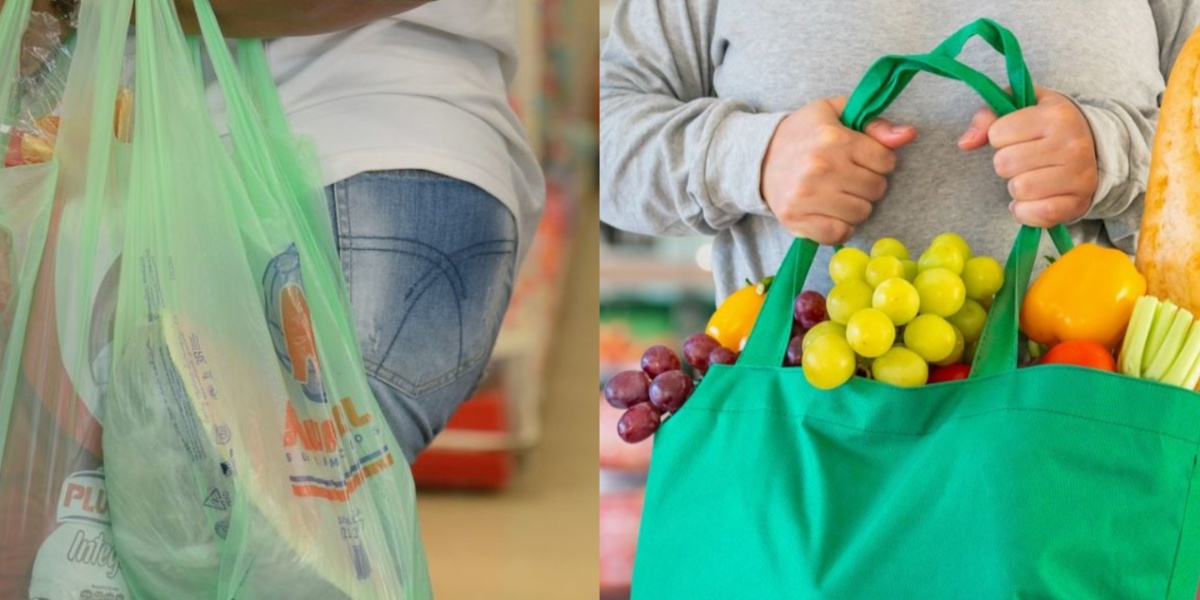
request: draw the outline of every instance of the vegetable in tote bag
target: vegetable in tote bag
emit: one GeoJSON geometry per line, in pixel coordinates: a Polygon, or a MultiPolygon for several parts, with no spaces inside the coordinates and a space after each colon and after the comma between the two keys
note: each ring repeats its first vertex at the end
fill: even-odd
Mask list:
{"type": "MultiPolygon", "coordinates": [[[[1189,390],[1072,365],[1018,369],[1018,311],[1038,253],[1040,230],[1023,226],[1016,237],[969,379],[917,388],[897,388],[859,377],[830,392],[811,387],[800,369],[780,368],[790,330],[791,304],[810,268],[818,246],[798,239],[783,262],[743,355],[735,366],[714,365],[688,403],[657,432],[633,581],[634,599],[917,598],[1195,598],[1200,565],[1200,494],[1193,488],[1200,441],[1200,396],[1189,390]]],[[[1032,82],[1012,33],[983,19],[964,28],[927,55],[886,57],[872,66],[848,102],[842,122],[859,130],[884,110],[919,70],[967,82],[1000,115],[1034,103],[1032,82]],[[953,59],[971,36],[979,36],[1005,56],[1012,94],[953,59]]],[[[1064,228],[1050,230],[1060,253],[1071,247],[1064,228]]]]}
{"type": "MultiPolygon", "coordinates": [[[[419,600],[431,597],[410,472],[368,386],[311,150],[290,133],[258,41],[241,41],[236,64],[205,0],[195,2],[209,55],[226,99],[231,143],[225,146],[211,122],[197,63],[202,46],[184,38],[170,0],[84,0],[79,21],[79,53],[68,80],[58,152],[40,183],[41,196],[0,197],[0,224],[31,238],[19,260],[14,326],[6,329],[0,390],[0,434],[4,449],[0,478],[0,505],[3,555],[21,558],[0,570],[5,598],[67,599],[81,597],[259,599],[298,597],[419,600]],[[135,101],[132,144],[124,147],[101,124],[111,124],[126,35],[134,3],[137,11],[135,101]],[[94,519],[84,543],[42,544],[66,521],[94,519]],[[79,427],[78,397],[85,375],[103,373],[97,404],[79,427]],[[64,516],[55,504],[88,483],[91,513],[64,516]],[[34,471],[77,473],[62,455],[83,455],[89,479],[76,481],[53,475],[27,485],[34,471]],[[111,292],[110,318],[96,320],[97,304],[88,292],[98,281],[111,292]],[[9,207],[35,200],[37,206],[25,225],[9,207]],[[75,565],[82,549],[102,562],[85,573],[75,565]],[[88,343],[60,341],[102,339],[106,359],[97,362],[88,343]],[[40,304],[27,300],[33,289],[48,289],[56,301],[40,304]],[[38,359],[49,354],[64,366],[49,374],[38,359]],[[48,256],[72,250],[52,263],[60,272],[46,277],[48,256]],[[91,579],[82,588],[70,579],[81,572],[91,579]],[[41,394],[48,380],[57,395],[41,394]],[[54,556],[39,570],[48,547],[54,556]],[[110,258],[114,268],[95,269],[110,258]]],[[[0,68],[19,43],[21,11],[14,0],[0,18],[0,68]]],[[[1,179],[31,167],[0,170],[1,179]]]]}

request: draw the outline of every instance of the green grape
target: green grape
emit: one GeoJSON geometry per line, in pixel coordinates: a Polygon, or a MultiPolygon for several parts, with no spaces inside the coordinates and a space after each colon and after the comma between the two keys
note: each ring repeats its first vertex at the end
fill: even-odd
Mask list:
{"type": "Polygon", "coordinates": [[[1004,272],[1002,267],[995,259],[985,256],[970,258],[965,264],[962,275],[965,286],[967,298],[978,300],[990,298],[996,294],[1002,286],[1004,279],[1004,272]]]}
{"type": "Polygon", "coordinates": [[[831,389],[840,386],[852,377],[856,369],[857,361],[854,352],[844,337],[833,335],[823,335],[810,344],[809,348],[803,352],[802,365],[805,376],[809,383],[818,389],[831,389]]]}
{"type": "Polygon", "coordinates": [[[964,336],[960,330],[955,327],[954,332],[956,337],[954,347],[950,354],[944,359],[932,363],[938,366],[946,366],[960,362],[964,355],[965,349],[965,343],[964,336]]]}
{"type": "Polygon", "coordinates": [[[957,234],[947,232],[937,236],[930,242],[930,248],[944,244],[950,245],[958,250],[963,257],[964,261],[970,259],[972,255],[972,251],[969,245],[962,237],[957,234]]]}
{"type": "Polygon", "coordinates": [[[846,247],[834,253],[829,262],[829,274],[835,284],[839,284],[847,281],[863,279],[865,270],[870,258],[866,253],[859,249],[851,247],[846,247]]]}
{"type": "Polygon", "coordinates": [[[860,356],[870,358],[881,356],[891,347],[895,340],[896,329],[890,318],[881,311],[873,308],[868,308],[857,312],[850,319],[846,327],[846,338],[852,349],[860,356]]]}
{"type": "Polygon", "coordinates": [[[920,302],[920,297],[915,287],[905,279],[899,278],[884,280],[875,290],[872,297],[872,307],[881,311],[888,316],[894,325],[901,326],[912,320],[918,313],[920,302]]]}
{"type": "Polygon", "coordinates": [[[905,327],[903,340],[906,347],[919,355],[926,361],[932,363],[943,360],[953,353],[958,339],[954,327],[943,318],[935,315],[924,314],[918,316],[905,327]]]}
{"type": "Polygon", "coordinates": [[[919,266],[917,262],[912,260],[901,260],[904,270],[904,279],[910,282],[914,281],[919,272],[919,266]]]}
{"type": "Polygon", "coordinates": [[[853,314],[863,309],[871,306],[871,300],[873,292],[872,288],[863,281],[858,279],[853,279],[835,285],[826,298],[826,310],[831,320],[845,325],[853,314]]]}
{"type": "Polygon", "coordinates": [[[832,334],[845,337],[847,330],[845,325],[837,323],[833,321],[823,321],[815,326],[804,334],[801,347],[802,351],[806,351],[813,341],[827,334],[832,334]]]}
{"type": "Polygon", "coordinates": [[[966,298],[965,286],[961,278],[950,270],[943,268],[935,268],[921,272],[914,281],[914,285],[920,297],[920,313],[947,317],[956,313],[961,309],[966,298]]]}
{"type": "Polygon", "coordinates": [[[900,387],[915,387],[925,385],[928,378],[928,364],[921,356],[906,347],[897,345],[881,356],[875,359],[872,366],[872,372],[874,379],[900,387]]]}
{"type": "Polygon", "coordinates": [[[878,240],[874,243],[871,249],[870,256],[873,258],[881,256],[893,256],[898,259],[905,260],[909,259],[909,253],[906,247],[898,240],[894,238],[886,237],[878,240]]]}
{"type": "Polygon", "coordinates": [[[972,299],[967,299],[959,311],[947,318],[947,321],[961,331],[966,342],[971,343],[979,340],[987,318],[987,312],[980,303],[972,299]]]}
{"type": "Polygon", "coordinates": [[[957,275],[962,273],[966,259],[960,250],[948,243],[942,243],[931,247],[921,254],[918,261],[918,270],[922,272],[936,268],[946,268],[957,275]]]}
{"type": "Polygon", "coordinates": [[[890,255],[884,255],[870,259],[864,273],[864,277],[867,284],[874,288],[887,279],[896,278],[902,278],[904,275],[904,268],[900,259],[890,255]]]}

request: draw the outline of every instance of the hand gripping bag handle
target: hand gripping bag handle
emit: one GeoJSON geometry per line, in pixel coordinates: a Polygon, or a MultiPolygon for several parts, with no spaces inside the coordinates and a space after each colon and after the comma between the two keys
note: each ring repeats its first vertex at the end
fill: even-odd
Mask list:
{"type": "MultiPolygon", "coordinates": [[[[975,90],[999,117],[1036,103],[1032,81],[1022,56],[1018,42],[1011,32],[989,19],[980,19],[956,32],[928,54],[884,56],[871,66],[847,102],[841,121],[848,127],[860,131],[894,101],[917,73],[922,71],[963,82],[975,90]],[[977,35],[1005,56],[1011,95],[981,73],[955,60],[967,41],[977,35]]],[[[1004,283],[996,297],[981,337],[971,373],[972,378],[1014,371],[1018,360],[1019,308],[1036,259],[1042,229],[1023,225],[1015,240],[1006,265],[1004,283]]],[[[819,246],[816,242],[798,237],[793,243],[780,268],[738,364],[777,368],[782,362],[791,331],[792,301],[801,290],[819,246]]],[[[1072,243],[1066,228],[1060,225],[1048,229],[1056,247],[1062,254],[1071,249],[1072,243]]]]}

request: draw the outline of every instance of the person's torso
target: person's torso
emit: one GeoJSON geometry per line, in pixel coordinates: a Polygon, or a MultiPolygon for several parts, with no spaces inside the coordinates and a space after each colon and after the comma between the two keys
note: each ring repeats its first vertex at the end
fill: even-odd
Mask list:
{"type": "MultiPolygon", "coordinates": [[[[364,172],[400,169],[425,169],[472,183],[508,204],[521,226],[523,248],[535,229],[544,200],[544,179],[520,121],[509,104],[508,89],[517,68],[517,18],[514,0],[440,0],[423,7],[350,30],[321,35],[270,40],[267,46],[268,58],[292,125],[296,132],[313,140],[322,163],[324,180],[330,184],[364,172]]],[[[219,90],[209,89],[213,105],[220,105],[219,90]]]]}
{"type": "MultiPolygon", "coordinates": [[[[1138,106],[1153,106],[1163,88],[1156,31],[1150,8],[1144,0],[1113,0],[1100,6],[1088,0],[962,2],[949,0],[859,0],[848,2],[837,0],[758,0],[754,2],[723,2],[717,9],[711,55],[714,67],[712,92],[719,97],[744,99],[760,112],[790,111],[819,98],[850,94],[870,64],[885,54],[925,53],[959,28],[981,17],[990,17],[1016,34],[1035,83],[1075,97],[1114,98],[1138,106]]],[[[1018,227],[1009,212],[1006,183],[994,174],[991,149],[963,153],[955,143],[983,101],[964,84],[920,73],[883,116],[895,122],[916,125],[918,139],[898,152],[899,168],[889,179],[889,190],[868,222],[859,227],[852,245],[868,248],[875,239],[887,236],[898,238],[917,251],[943,230],[961,233],[979,252],[1004,260],[1018,227]]],[[[773,274],[792,239],[770,218],[748,217],[718,237],[714,260],[719,296],[727,296],[743,279],[773,274]]],[[[974,39],[959,58],[1003,85],[1008,85],[1002,57],[984,43],[974,39]]],[[[826,248],[814,264],[809,287],[827,288],[830,284],[824,272],[829,252],[826,248]]],[[[1100,233],[1098,222],[1074,232],[1083,237],[1094,237],[1100,233]]]]}

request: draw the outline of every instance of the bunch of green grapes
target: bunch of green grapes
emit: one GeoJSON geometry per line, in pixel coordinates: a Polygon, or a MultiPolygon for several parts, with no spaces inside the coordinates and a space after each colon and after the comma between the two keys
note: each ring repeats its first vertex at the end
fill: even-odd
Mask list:
{"type": "Polygon", "coordinates": [[[858,372],[897,386],[921,386],[929,380],[930,367],[970,364],[993,298],[1003,284],[1003,268],[993,257],[972,257],[969,245],[958,234],[946,233],[937,236],[916,261],[910,259],[909,251],[898,239],[882,238],[872,246],[870,254],[848,246],[835,253],[828,267],[834,286],[825,300],[830,325],[807,332],[801,364],[810,384],[826,390],[842,385],[858,372]]]}

